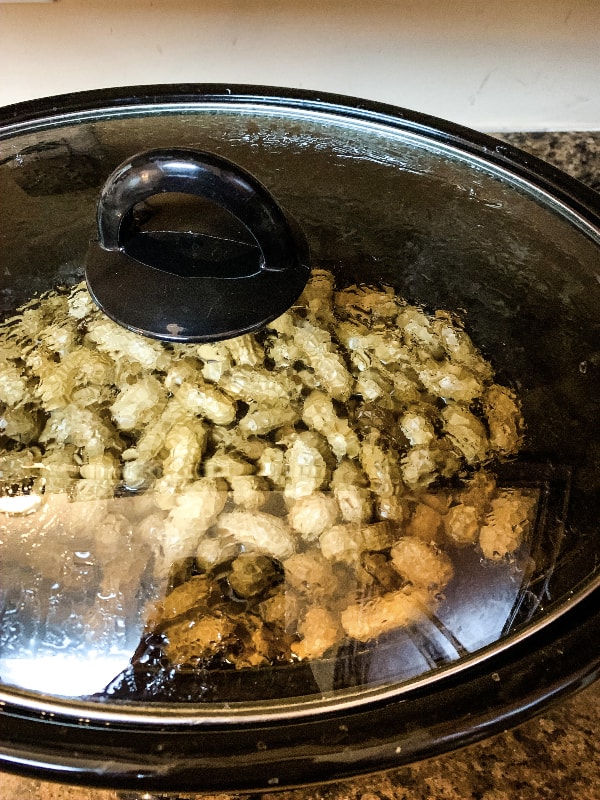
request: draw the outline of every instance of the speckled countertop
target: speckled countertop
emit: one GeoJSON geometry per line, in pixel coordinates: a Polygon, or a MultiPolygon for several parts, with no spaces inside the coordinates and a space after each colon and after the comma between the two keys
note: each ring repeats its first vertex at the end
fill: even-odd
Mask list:
{"type": "MultiPolygon", "coordinates": [[[[600,680],[565,702],[553,707],[517,728],[465,749],[394,771],[348,781],[270,795],[271,800],[600,800],[600,680]]],[[[600,132],[584,133],[514,133],[497,136],[554,164],[600,192],[600,132]]],[[[0,773],[0,800],[132,800],[133,795],[119,795],[113,792],[62,786],[0,773]]],[[[234,800],[230,795],[203,796],[203,800],[234,800]]]]}
{"type": "Polygon", "coordinates": [[[523,133],[514,133],[494,134],[499,138],[536,156],[551,163],[600,192],[600,132],[583,132],[569,133],[549,132],[523,133]]]}

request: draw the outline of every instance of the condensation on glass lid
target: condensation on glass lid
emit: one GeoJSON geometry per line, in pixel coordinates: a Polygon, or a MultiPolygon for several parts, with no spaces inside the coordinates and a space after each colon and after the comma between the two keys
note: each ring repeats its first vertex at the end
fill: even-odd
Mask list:
{"type": "Polygon", "coordinates": [[[262,332],[211,345],[166,345],[119,328],[96,309],[83,285],[53,292],[29,303],[0,328],[2,428],[0,534],[2,558],[0,673],[4,682],[57,694],[172,698],[177,679],[202,674],[192,699],[235,699],[236,675],[266,667],[283,671],[334,660],[341,668],[320,674],[317,686],[288,684],[296,694],[418,675],[501,637],[535,565],[530,550],[542,502],[538,486],[503,473],[501,465],[519,452],[524,428],[517,395],[494,380],[493,370],[455,318],[441,310],[430,315],[400,299],[390,287],[352,286],[337,289],[332,274],[316,269],[299,302],[262,332]],[[24,668],[35,658],[51,664],[53,656],[62,658],[62,682],[24,668]],[[63,680],[103,652],[102,669],[86,683],[63,680]],[[23,509],[9,505],[19,497],[23,509]]]}

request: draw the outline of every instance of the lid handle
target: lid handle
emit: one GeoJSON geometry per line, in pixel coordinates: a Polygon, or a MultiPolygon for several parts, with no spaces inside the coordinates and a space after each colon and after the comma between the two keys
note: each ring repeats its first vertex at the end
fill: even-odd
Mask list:
{"type": "Polygon", "coordinates": [[[302,233],[264,186],[245,170],[220,156],[185,148],[150,150],[133,156],[115,169],[102,189],[97,209],[98,241],[91,243],[86,260],[86,277],[91,296],[105,313],[123,326],[149,336],[170,341],[209,341],[233,337],[260,328],[284,312],[299,296],[308,278],[308,246],[302,233]],[[246,241],[236,241],[216,233],[202,234],[189,231],[139,231],[134,215],[134,207],[150,197],[166,193],[186,194],[202,198],[232,214],[250,234],[246,241]]]}

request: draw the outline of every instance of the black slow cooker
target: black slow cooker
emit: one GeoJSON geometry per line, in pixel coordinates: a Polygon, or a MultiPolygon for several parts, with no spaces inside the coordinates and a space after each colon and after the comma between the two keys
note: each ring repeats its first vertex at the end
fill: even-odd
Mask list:
{"type": "Polygon", "coordinates": [[[597,193],[520,150],[452,124],[388,106],[317,93],[236,86],[132,87],[70,95],[7,107],[0,114],[1,247],[0,402],[0,763],[3,768],[48,779],[124,789],[256,791],[303,785],[397,766],[461,746],[509,727],[597,678],[600,583],[600,394],[600,205],[597,193]]]}

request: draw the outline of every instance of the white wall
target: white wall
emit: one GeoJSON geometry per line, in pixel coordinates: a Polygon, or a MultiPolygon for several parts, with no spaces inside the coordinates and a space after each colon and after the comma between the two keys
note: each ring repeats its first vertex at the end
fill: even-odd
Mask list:
{"type": "Polygon", "coordinates": [[[485,130],[536,129],[600,129],[600,0],[346,0],[58,0],[52,3],[0,2],[0,104],[80,89],[146,83],[193,82],[236,82],[318,89],[386,101],[485,130]]]}

